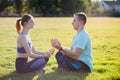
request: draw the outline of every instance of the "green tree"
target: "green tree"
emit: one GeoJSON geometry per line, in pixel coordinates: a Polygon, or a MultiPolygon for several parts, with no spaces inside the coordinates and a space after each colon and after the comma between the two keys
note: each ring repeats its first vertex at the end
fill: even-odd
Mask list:
{"type": "Polygon", "coordinates": [[[21,13],[21,9],[24,8],[23,10],[25,11],[25,10],[30,13],[35,13],[42,14],[44,16],[51,16],[56,14],[60,15],[58,14],[64,14],[69,16],[76,12],[85,11],[83,12],[88,12],[89,9],[90,11],[89,6],[90,0],[15,0],[16,2],[15,1],[16,7],[16,9],[18,13],[21,13]],[[23,3],[23,1],[27,3],[24,4],[24,7],[22,7],[23,3]],[[26,10],[25,8],[26,6],[26,10]]]}
{"type": "Polygon", "coordinates": [[[12,5],[13,3],[13,1],[11,0],[0,0],[0,13],[3,17],[5,8],[7,8],[7,7],[12,5]]]}
{"type": "Polygon", "coordinates": [[[60,2],[60,6],[62,10],[63,14],[65,14],[70,15],[76,12],[78,12],[82,11],[86,12],[87,9],[89,4],[89,0],[61,0],[60,2]]]}
{"type": "Polygon", "coordinates": [[[91,4],[90,0],[84,0],[84,5],[83,3],[84,7],[85,10],[84,11],[88,13],[89,12],[91,11],[91,4]]]}
{"type": "Polygon", "coordinates": [[[22,10],[23,6],[22,8],[23,2],[23,0],[14,0],[15,8],[16,9],[16,13],[21,14],[22,10]]]}
{"type": "Polygon", "coordinates": [[[41,12],[43,16],[47,16],[45,15],[50,14],[53,12],[54,12],[54,11],[56,8],[55,4],[55,0],[28,0],[27,2],[29,11],[32,12],[38,13],[41,14],[41,12]]]}

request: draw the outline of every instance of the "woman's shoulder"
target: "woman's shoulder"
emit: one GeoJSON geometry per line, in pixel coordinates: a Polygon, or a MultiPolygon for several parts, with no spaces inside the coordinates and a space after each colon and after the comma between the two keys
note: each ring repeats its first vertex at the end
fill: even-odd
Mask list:
{"type": "Polygon", "coordinates": [[[29,35],[19,34],[19,35],[18,39],[23,40],[31,41],[31,39],[29,35]]]}
{"type": "Polygon", "coordinates": [[[24,38],[26,36],[22,34],[18,34],[20,35],[17,37],[22,38],[24,38]]]}
{"type": "Polygon", "coordinates": [[[20,34],[19,33],[18,39],[26,39],[26,35],[20,34]]]}

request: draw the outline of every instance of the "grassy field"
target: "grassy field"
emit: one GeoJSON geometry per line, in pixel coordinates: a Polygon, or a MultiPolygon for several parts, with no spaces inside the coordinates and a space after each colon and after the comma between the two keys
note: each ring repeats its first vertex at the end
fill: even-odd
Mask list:
{"type": "MultiPolygon", "coordinates": [[[[90,33],[92,39],[93,53],[93,61],[94,69],[90,74],[84,73],[75,73],[77,72],[69,73],[59,73],[57,70],[57,66],[56,61],[54,57],[55,54],[51,57],[45,69],[47,73],[43,74],[38,74],[32,73],[24,74],[16,74],[14,65],[15,67],[16,49],[16,42],[17,34],[15,27],[16,20],[19,18],[10,18],[6,17],[8,18],[0,18],[0,80],[120,80],[120,18],[97,17],[89,17],[86,26],[87,31],[90,33]]],[[[60,40],[63,45],[69,47],[71,46],[72,38],[76,33],[71,24],[73,18],[69,17],[63,18],[65,17],[60,18],[56,17],[52,18],[45,18],[39,17],[41,18],[35,18],[35,28],[30,31],[30,35],[36,49],[46,51],[52,48],[50,42],[50,41],[52,38],[56,38],[60,40]]]]}

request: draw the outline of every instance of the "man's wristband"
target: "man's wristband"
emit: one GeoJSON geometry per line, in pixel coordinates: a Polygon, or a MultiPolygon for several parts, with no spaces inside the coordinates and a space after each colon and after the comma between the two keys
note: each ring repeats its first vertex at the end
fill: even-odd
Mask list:
{"type": "Polygon", "coordinates": [[[63,47],[62,47],[58,50],[61,51],[63,50],[63,47]]]}

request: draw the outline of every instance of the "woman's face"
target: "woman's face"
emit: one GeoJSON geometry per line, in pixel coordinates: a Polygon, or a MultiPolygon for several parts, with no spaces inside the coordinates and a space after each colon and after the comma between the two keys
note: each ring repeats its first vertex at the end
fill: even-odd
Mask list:
{"type": "Polygon", "coordinates": [[[34,27],[34,20],[32,19],[30,19],[26,25],[27,27],[32,28],[34,27]]]}

